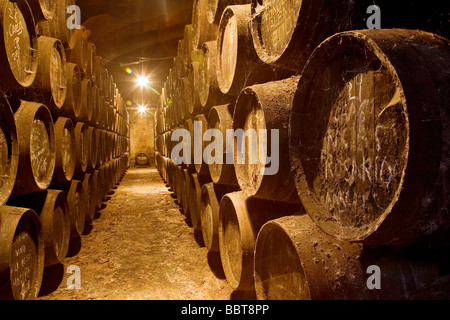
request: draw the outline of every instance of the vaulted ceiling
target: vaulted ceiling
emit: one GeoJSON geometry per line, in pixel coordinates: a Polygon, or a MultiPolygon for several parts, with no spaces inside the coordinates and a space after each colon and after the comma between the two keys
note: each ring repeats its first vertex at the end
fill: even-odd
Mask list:
{"type": "MultiPolygon", "coordinates": [[[[82,24],[90,31],[89,40],[97,46],[97,54],[103,57],[107,62],[106,66],[113,77],[123,96],[133,101],[141,99],[133,82],[137,74],[150,75],[153,87],[156,91],[160,92],[177,52],[178,41],[183,38],[185,25],[191,23],[193,0],[76,0],[77,4],[81,9],[82,24]],[[127,66],[133,71],[132,76],[124,71],[127,66]]],[[[157,102],[157,95],[150,90],[145,98],[157,102]]]]}

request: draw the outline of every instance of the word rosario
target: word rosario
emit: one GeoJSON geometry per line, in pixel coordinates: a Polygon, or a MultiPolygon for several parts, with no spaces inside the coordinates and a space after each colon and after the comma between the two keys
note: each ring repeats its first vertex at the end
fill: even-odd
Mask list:
{"type": "Polygon", "coordinates": [[[202,161],[208,165],[219,164],[241,164],[239,165],[249,164],[253,165],[260,164],[264,166],[261,170],[261,175],[274,175],[278,173],[279,167],[279,130],[275,129],[271,130],[270,141],[268,141],[268,130],[264,129],[259,130],[251,129],[245,131],[241,129],[236,130],[230,129],[226,130],[226,137],[224,138],[221,130],[215,129],[208,129],[202,137],[202,121],[194,121],[194,137],[192,137],[189,131],[185,129],[178,129],[173,132],[171,136],[171,142],[179,142],[182,137],[182,141],[172,149],[171,158],[177,165],[186,164],[202,164],[202,161]],[[209,142],[211,143],[202,151],[203,142],[209,142]],[[271,148],[270,157],[267,152],[269,144],[271,148]],[[194,150],[192,150],[192,139],[194,139],[194,150]],[[194,155],[192,158],[192,151],[194,151],[194,155]],[[235,159],[235,149],[236,151],[236,162],[235,159]],[[224,149],[224,143],[227,145],[224,149]]]}

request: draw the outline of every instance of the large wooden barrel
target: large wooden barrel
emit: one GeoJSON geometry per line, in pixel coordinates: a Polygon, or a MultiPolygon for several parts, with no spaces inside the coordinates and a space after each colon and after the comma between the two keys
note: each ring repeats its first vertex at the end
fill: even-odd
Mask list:
{"type": "Polygon", "coordinates": [[[238,188],[211,183],[203,184],[200,200],[200,209],[199,207],[201,225],[203,238],[205,245],[209,252],[220,252],[219,243],[219,218],[220,202],[224,195],[238,191],[238,188]]]}
{"type": "Polygon", "coordinates": [[[66,56],[64,47],[60,40],[52,37],[40,36],[38,39],[38,56],[39,64],[37,71],[36,81],[34,82],[33,87],[41,90],[44,95],[44,102],[51,101],[51,105],[55,105],[57,108],[61,108],[65,101],[67,93],[67,75],[66,56]]]}
{"type": "Polygon", "coordinates": [[[55,167],[56,155],[56,149],[54,127],[52,117],[48,109],[42,104],[24,101],[19,101],[20,105],[19,109],[15,113],[15,118],[19,148],[19,168],[13,193],[15,196],[46,190],[51,183],[55,167]]]}
{"type": "Polygon", "coordinates": [[[211,41],[204,43],[201,47],[203,58],[200,62],[199,67],[199,80],[198,87],[200,104],[205,108],[209,108],[213,106],[222,104],[226,103],[223,98],[224,96],[220,91],[217,82],[216,70],[217,48],[217,41],[211,41]]]}
{"type": "Polygon", "coordinates": [[[21,6],[21,9],[11,1],[0,0],[0,23],[1,27],[0,34],[0,72],[2,76],[0,78],[0,86],[4,89],[20,89],[23,87],[30,87],[35,80],[38,67],[37,51],[38,45],[37,37],[33,21],[25,20],[24,16],[33,16],[28,6],[21,6]],[[29,10],[22,14],[21,10],[29,10]]]}
{"type": "Polygon", "coordinates": [[[251,0],[210,0],[208,1],[207,2],[207,11],[206,15],[207,19],[210,24],[219,24],[222,14],[226,7],[232,5],[246,4],[251,3],[251,0]]]}
{"type": "Polygon", "coordinates": [[[353,31],[335,35],[323,42],[313,54],[303,72],[294,101],[290,126],[290,154],[293,173],[299,195],[313,221],[325,232],[341,240],[360,241],[373,245],[405,245],[442,232],[448,239],[447,229],[449,225],[446,186],[450,179],[446,164],[449,160],[448,152],[449,120],[445,111],[450,94],[447,90],[450,76],[446,71],[450,65],[450,52],[447,40],[429,32],[398,30],[353,31]],[[318,72],[324,65],[328,66],[326,72],[318,72]]]}
{"type": "Polygon", "coordinates": [[[100,126],[101,118],[101,112],[99,104],[99,96],[98,89],[95,84],[95,82],[93,82],[91,86],[91,91],[90,95],[91,101],[90,103],[92,107],[92,115],[91,124],[97,128],[100,126]]]}
{"type": "Polygon", "coordinates": [[[52,19],[48,21],[49,29],[51,33],[51,36],[60,39],[64,46],[68,47],[73,34],[75,31],[67,27],[67,20],[70,16],[71,13],[67,13],[67,8],[75,4],[75,0],[55,0],[56,4],[56,10],[55,15],[52,19]]]}
{"type": "Polygon", "coordinates": [[[241,138],[236,141],[234,145],[235,170],[238,183],[242,190],[250,196],[266,199],[288,202],[300,202],[290,168],[288,132],[290,113],[294,96],[300,77],[296,76],[282,81],[269,82],[265,84],[247,87],[240,94],[236,103],[233,126],[236,133],[243,131],[241,138]]]}
{"type": "MultiPolygon", "coordinates": [[[[249,25],[251,18],[251,4],[245,5],[228,6],[222,16],[219,27],[219,33],[217,41],[217,59],[216,64],[217,82],[222,93],[233,96],[237,96],[245,84],[247,78],[251,70],[262,64],[253,48],[251,35],[249,25]]],[[[261,71],[262,75],[265,72],[261,71]]]]}
{"type": "Polygon", "coordinates": [[[54,127],[56,146],[55,169],[53,179],[53,183],[65,183],[70,181],[74,177],[76,162],[76,154],[75,133],[72,121],[68,118],[60,117],[56,122],[54,127]]]}
{"type": "Polygon", "coordinates": [[[81,112],[81,103],[84,98],[83,93],[81,88],[82,78],[81,71],[77,64],[71,63],[67,63],[67,78],[66,85],[67,83],[66,98],[62,108],[65,114],[72,119],[79,119],[81,112]]]}
{"type": "Polygon", "coordinates": [[[331,3],[327,0],[290,1],[258,0],[252,0],[252,19],[251,28],[255,47],[259,57],[266,63],[273,64],[300,72],[315,47],[328,37],[340,31],[355,29],[363,20],[369,1],[364,2],[368,4],[355,11],[355,2],[350,0],[343,0],[338,3],[331,3]]]}
{"type": "Polygon", "coordinates": [[[188,202],[189,214],[191,221],[193,227],[195,231],[200,232],[202,231],[200,204],[201,201],[202,187],[205,183],[209,181],[203,177],[199,176],[195,173],[186,175],[186,198],[187,196],[186,202],[188,202]]]}
{"type": "Polygon", "coordinates": [[[17,132],[14,116],[10,104],[4,95],[0,93],[0,205],[5,204],[11,194],[14,187],[18,169],[19,159],[18,155],[19,151],[17,132]]]}
{"type": "Polygon", "coordinates": [[[22,5],[28,5],[31,10],[33,17],[35,23],[42,21],[48,20],[52,20],[55,15],[56,11],[56,1],[42,0],[20,0],[16,2],[18,2],[20,9],[22,5]]]}
{"type": "Polygon", "coordinates": [[[254,280],[253,276],[254,266],[254,255],[255,243],[258,232],[265,223],[271,220],[284,216],[295,214],[299,210],[299,206],[279,202],[250,198],[241,191],[228,194],[223,197],[220,204],[219,217],[219,245],[222,264],[228,282],[233,289],[247,291],[254,289],[254,280]]]}
{"type": "Polygon", "coordinates": [[[428,248],[399,251],[385,248],[374,249],[366,248],[361,245],[337,240],[323,233],[311,220],[308,215],[285,217],[271,221],[262,227],[258,235],[255,251],[255,287],[258,299],[281,300],[354,300],[385,299],[390,300],[409,299],[420,292],[427,285],[439,277],[439,263],[428,248]],[[371,275],[369,266],[376,266],[380,268],[381,289],[376,290],[368,290],[371,275]]]}
{"type": "Polygon", "coordinates": [[[90,147],[88,144],[88,126],[82,122],[78,122],[75,127],[75,141],[76,157],[76,161],[75,172],[77,176],[82,175],[86,172],[88,166],[90,147]]]}
{"type": "Polygon", "coordinates": [[[82,182],[78,180],[73,180],[65,186],[64,185],[64,190],[67,195],[67,200],[69,208],[70,213],[71,229],[70,234],[72,239],[79,238],[83,233],[85,228],[86,216],[87,209],[84,190],[82,182]]]}
{"type": "Polygon", "coordinates": [[[92,92],[92,85],[93,87],[92,81],[86,78],[82,80],[81,85],[81,99],[79,120],[84,122],[87,123],[91,123],[91,122],[93,118],[93,100],[91,96],[92,92]]]}
{"type": "MultiPolygon", "coordinates": [[[[203,154],[204,150],[207,145],[207,143],[202,137],[201,150],[199,145],[195,145],[193,151],[192,149],[193,154],[198,153],[198,157],[201,157],[201,161],[198,161],[198,163],[195,163],[195,168],[196,172],[200,175],[209,176],[209,168],[208,164],[204,161],[203,154]],[[195,148],[199,149],[197,152],[195,148]]],[[[199,114],[195,116],[194,122],[194,126],[197,126],[198,134],[199,136],[203,137],[205,132],[208,130],[208,126],[209,126],[207,118],[204,114],[199,114]]]]}
{"type": "Polygon", "coordinates": [[[94,204],[95,206],[95,210],[99,209],[101,205],[102,201],[100,198],[101,188],[101,182],[99,178],[99,170],[94,170],[92,173],[93,185],[95,189],[95,196],[93,199],[94,204]]]}
{"type": "Polygon", "coordinates": [[[82,181],[86,211],[85,209],[85,218],[87,222],[91,222],[94,218],[96,210],[98,197],[97,196],[97,180],[94,180],[94,176],[90,173],[86,173],[82,181]]]}
{"type": "Polygon", "coordinates": [[[87,78],[92,80],[95,84],[96,80],[95,65],[96,61],[97,51],[95,44],[91,42],[88,42],[87,47],[88,47],[87,52],[88,56],[87,57],[87,68],[85,74],[87,78]]]}
{"type": "Polygon", "coordinates": [[[103,147],[103,137],[102,130],[96,128],[95,131],[95,135],[97,154],[97,162],[96,166],[97,168],[101,166],[104,162],[103,147]]]}
{"type": "Polygon", "coordinates": [[[87,170],[90,172],[97,168],[98,162],[98,152],[96,135],[96,131],[94,127],[89,126],[86,133],[87,137],[87,146],[89,149],[89,155],[87,163],[87,170]]]}
{"type": "Polygon", "coordinates": [[[210,129],[216,129],[221,136],[219,140],[212,139],[215,141],[208,144],[204,151],[206,159],[208,159],[207,163],[209,164],[209,170],[212,181],[217,184],[232,185],[238,185],[233,161],[230,160],[234,158],[228,154],[226,150],[233,152],[231,147],[227,148],[227,138],[227,130],[233,129],[233,115],[232,105],[222,105],[220,106],[216,106],[212,108],[209,114],[208,123],[210,129]],[[219,144],[222,139],[223,145],[219,144]]]}
{"type": "Polygon", "coordinates": [[[15,198],[11,198],[8,202],[8,206],[20,207],[26,207],[32,209],[38,214],[42,229],[42,235],[45,251],[45,266],[49,266],[61,263],[65,258],[68,251],[70,236],[70,214],[68,205],[66,195],[63,191],[48,189],[44,191],[15,198]]]}
{"type": "Polygon", "coordinates": [[[192,25],[194,29],[193,45],[194,49],[201,47],[203,43],[213,40],[217,39],[217,25],[209,22],[207,17],[208,9],[208,0],[195,0],[194,2],[192,16],[192,25]]]}
{"type": "Polygon", "coordinates": [[[88,43],[86,35],[86,30],[84,26],[80,26],[82,28],[74,30],[69,41],[67,60],[78,65],[84,74],[87,72],[89,55],[88,54],[88,43]]]}
{"type": "Polygon", "coordinates": [[[33,210],[6,206],[1,206],[0,212],[0,299],[31,300],[36,299],[39,293],[43,276],[44,262],[44,244],[42,236],[41,224],[37,215],[33,210]]]}

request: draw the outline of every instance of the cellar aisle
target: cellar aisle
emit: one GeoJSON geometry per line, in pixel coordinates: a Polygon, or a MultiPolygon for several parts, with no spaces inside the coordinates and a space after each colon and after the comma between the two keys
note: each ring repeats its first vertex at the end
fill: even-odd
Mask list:
{"type": "Polygon", "coordinates": [[[194,238],[193,230],[189,227],[178,207],[155,168],[130,169],[104,208],[100,210],[89,234],[83,236],[81,247],[76,255],[65,259],[63,264],[46,269],[39,299],[46,300],[98,300],[141,300],[205,300],[230,299],[231,290],[226,281],[215,277],[208,264],[206,248],[199,246],[194,238]],[[80,267],[81,281],[81,289],[75,290],[67,289],[67,280],[71,275],[65,272],[71,265],[80,267]]]}

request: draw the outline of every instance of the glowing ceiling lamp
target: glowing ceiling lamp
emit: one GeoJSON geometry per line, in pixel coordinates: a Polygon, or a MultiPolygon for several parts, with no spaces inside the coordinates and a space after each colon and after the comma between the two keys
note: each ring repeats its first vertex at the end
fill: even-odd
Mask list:
{"type": "Polygon", "coordinates": [[[142,76],[138,76],[136,80],[136,81],[138,85],[138,86],[143,87],[147,87],[150,83],[149,79],[147,78],[149,77],[142,76]]]}
{"type": "Polygon", "coordinates": [[[143,114],[147,112],[148,110],[147,111],[147,106],[143,105],[139,105],[138,108],[138,112],[141,114],[143,114]]]}

